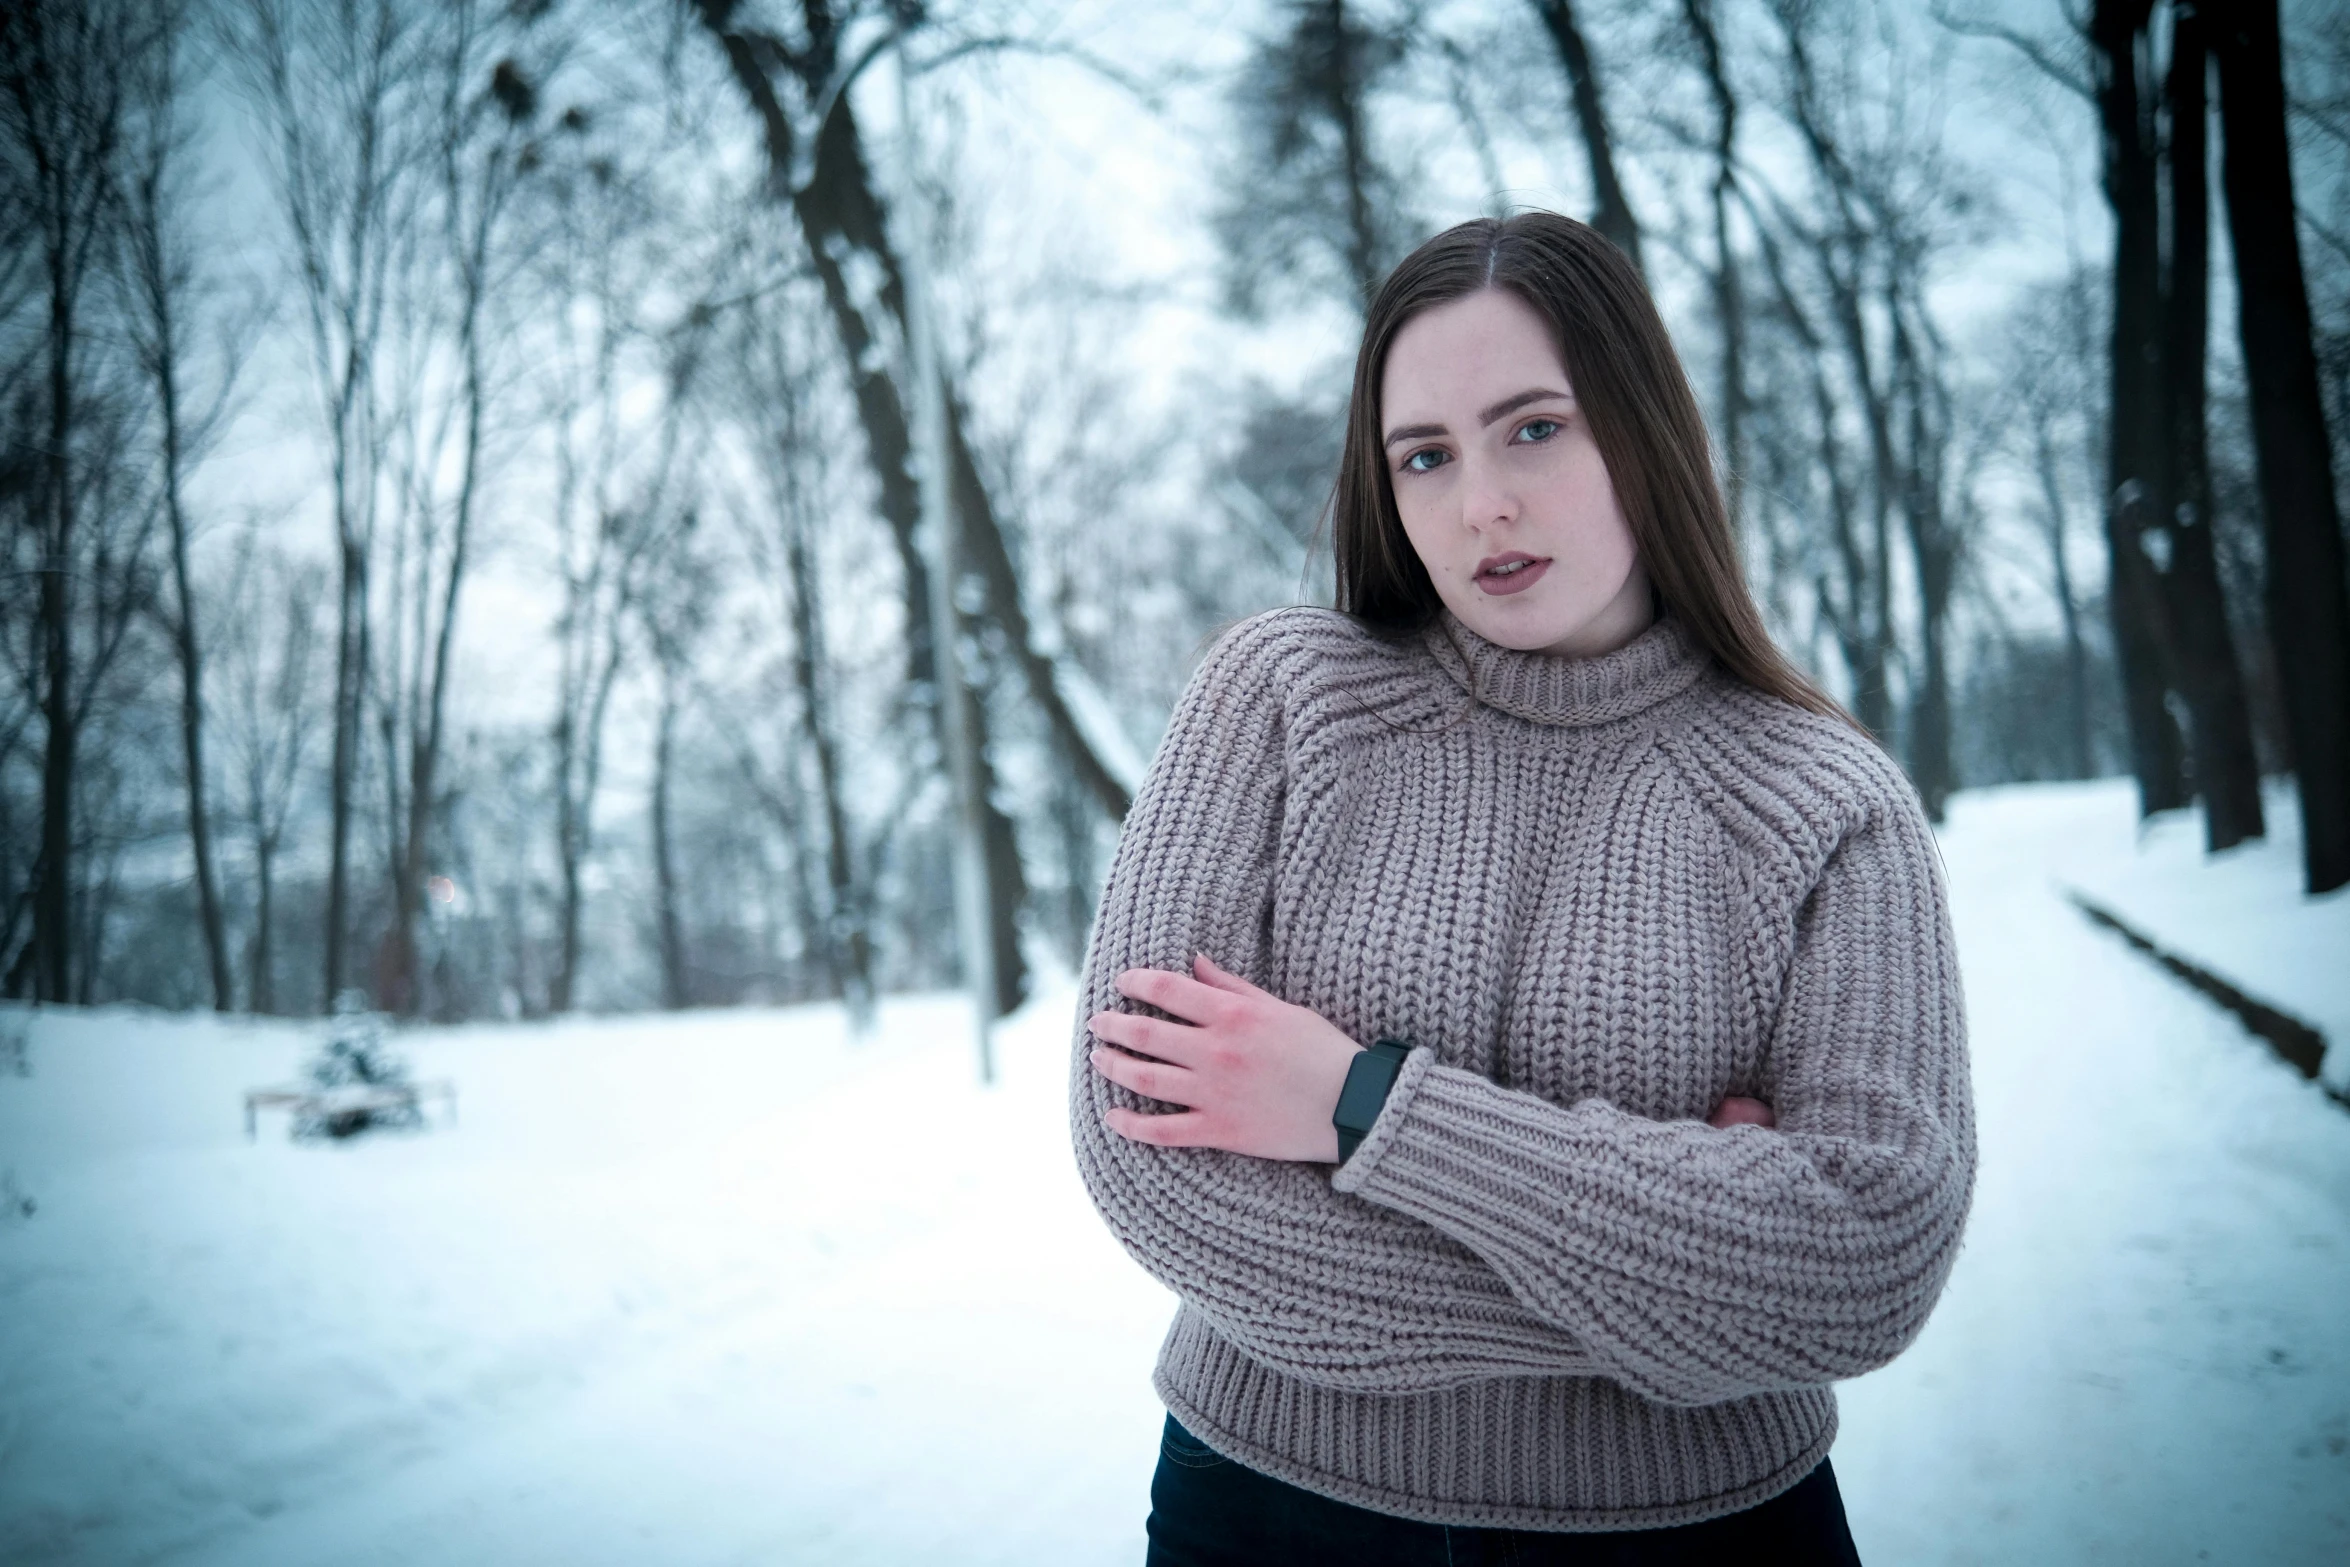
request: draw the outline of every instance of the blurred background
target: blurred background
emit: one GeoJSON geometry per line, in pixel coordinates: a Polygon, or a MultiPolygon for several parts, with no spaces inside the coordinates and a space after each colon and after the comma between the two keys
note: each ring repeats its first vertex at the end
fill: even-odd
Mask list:
{"type": "Polygon", "coordinates": [[[1365,300],[1396,259],[1451,222],[1538,206],[1590,220],[1643,269],[1705,406],[1750,577],[1776,636],[1902,760],[1944,835],[1975,1029],[1986,1160],[1969,1254],[1919,1349],[1851,1390],[1837,1463],[1870,1561],[2343,1560],[2350,1540],[2350,1068],[2350,780],[2350,618],[2340,486],[2350,414],[2350,24],[2333,0],[1239,0],[1142,6],[1045,0],[25,0],[0,9],[0,1556],[15,1562],[1135,1560],[1157,1419],[1146,1373],[1170,1303],[1100,1231],[1069,1168],[1061,1117],[1072,977],[1121,820],[1189,668],[1222,626],[1276,604],[1329,601],[1323,518],[1365,300]]]}

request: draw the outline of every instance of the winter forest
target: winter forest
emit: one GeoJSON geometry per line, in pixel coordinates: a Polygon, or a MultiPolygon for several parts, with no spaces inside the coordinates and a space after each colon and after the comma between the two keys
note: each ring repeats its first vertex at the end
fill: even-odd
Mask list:
{"type": "Polygon", "coordinates": [[[0,724],[0,970],[13,997],[302,1014],[353,988],[390,1013],[446,1020],[870,995],[952,981],[957,810],[935,633],[952,622],[1002,1009],[1081,948],[1098,876],[1158,724],[1205,639],[1255,609],[1328,592],[1317,536],[1365,291],[1419,238],[1460,217],[1536,204],[1587,217],[1642,263],[1704,398],[1755,582],[1781,639],[1901,757],[1931,807],[1958,787],[2133,772],[2147,811],[2201,801],[2215,849],[2262,832],[2259,778],[2300,769],[2315,887],[2350,875],[2340,534],[2329,458],[2350,416],[2350,40],[2325,6],[2287,6],[2283,55],[2220,49],[2193,8],[2105,3],[2073,10],[1847,3],[1185,7],[187,2],[11,8],[1,161],[6,705],[0,724]],[[933,613],[908,283],[924,279],[957,558],[946,617],[933,613]]]}
{"type": "Polygon", "coordinates": [[[1747,575],[1775,639],[1901,762],[1936,826],[1962,962],[1983,1156],[1964,1254],[1926,1335],[1894,1365],[1845,1384],[1835,1464],[1872,1563],[2350,1560],[2350,962],[2350,24],[2334,0],[4,0],[0,44],[0,1559],[67,1562],[1087,1562],[1137,1559],[1161,1412],[1147,1377],[1171,1301],[1109,1238],[1069,1165],[1067,1075],[1074,979],[1120,831],[1180,691],[1223,629],[1270,607],[1334,600],[1329,511],[1357,339],[1387,270],[1449,224],[1536,207],[1586,220],[1637,264],[1701,402],[1747,575]],[[298,1073],[377,1109],[305,1124],[298,1073]]]}

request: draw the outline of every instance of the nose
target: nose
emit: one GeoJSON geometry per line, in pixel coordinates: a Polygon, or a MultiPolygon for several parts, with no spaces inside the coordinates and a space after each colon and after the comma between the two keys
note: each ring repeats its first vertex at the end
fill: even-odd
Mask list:
{"type": "Polygon", "coordinates": [[[1468,454],[1462,460],[1462,483],[1459,492],[1464,526],[1473,532],[1484,532],[1513,525],[1520,513],[1520,498],[1499,464],[1486,461],[1476,454],[1468,454]]]}

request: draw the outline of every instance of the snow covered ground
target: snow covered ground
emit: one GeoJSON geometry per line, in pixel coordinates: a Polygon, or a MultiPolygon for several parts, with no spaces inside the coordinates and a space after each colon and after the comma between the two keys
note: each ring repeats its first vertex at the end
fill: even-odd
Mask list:
{"type": "MultiPolygon", "coordinates": [[[[240,1091],[289,1077],[311,1040],[301,1029],[116,1012],[39,1018],[26,1079],[0,1078],[0,1199],[30,1198],[0,1216],[0,1561],[125,1564],[1134,1563],[1159,1414],[1146,1375],[1171,1303],[1106,1238],[1073,1176],[1062,1127],[1065,989],[1004,1028],[1000,1086],[978,1090],[958,1005],[916,998],[886,1007],[878,1037],[854,1044],[828,1009],[452,1030],[401,1039],[420,1072],[459,1084],[460,1124],[335,1147],[292,1147],[278,1119],[243,1141],[240,1091]]],[[[2205,865],[2170,823],[2137,840],[2126,787],[2098,784],[1961,795],[1944,839],[1969,987],[1984,1156],[1974,1221],[1947,1298],[1918,1345],[1891,1368],[1848,1386],[1836,1460],[1864,1556],[1871,1564],[2350,1561],[2350,1118],[2227,1018],[2062,902],[2060,885],[2084,885],[2145,916],[2281,921],[2261,953],[2344,911],[2240,868],[2273,850],[2205,865]]],[[[2320,939],[2269,994],[2251,973],[2229,976],[2316,1022],[2350,1009],[2350,961],[2320,939]]]]}
{"type": "MultiPolygon", "coordinates": [[[[2082,832],[2053,849],[2052,871],[2099,905],[2122,915],[2142,934],[2318,1030],[2332,1043],[2322,1078],[2339,1089],[2350,1087],[2350,894],[2305,897],[2298,809],[2289,783],[2274,783],[2266,793],[2267,835],[2216,856],[2204,857],[2201,817],[2190,811],[2164,813],[2135,833],[2127,828],[2127,811],[2082,824],[2082,832]]],[[[2130,797],[2126,786],[2099,785],[2089,795],[2130,797]]],[[[2056,791],[2047,803],[2061,811],[2071,792],[2056,791]]]]}

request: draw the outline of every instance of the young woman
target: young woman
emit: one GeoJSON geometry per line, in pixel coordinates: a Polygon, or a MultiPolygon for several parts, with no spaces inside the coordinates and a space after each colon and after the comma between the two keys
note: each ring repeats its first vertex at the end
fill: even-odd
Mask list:
{"type": "Polygon", "coordinates": [[[1931,834],[1899,769],[1773,648],[1742,580],[1693,395],[1644,287],[1623,257],[1583,224],[1539,212],[1450,229],[1400,264],[1373,305],[1358,359],[1333,520],[1339,610],[1263,614],[1223,637],[1191,681],[1127,823],[1094,933],[1073,1082],[1074,1135],[1083,1176],[1117,1238],[1181,1299],[1155,1378],[1169,1413],[1149,1522],[1153,1564],[1386,1563],[1856,1560],[1826,1456],[1837,1426],[1831,1383],[1886,1363],[1920,1330],[1958,1247],[1975,1158],[1958,973],[1931,834]]]}

